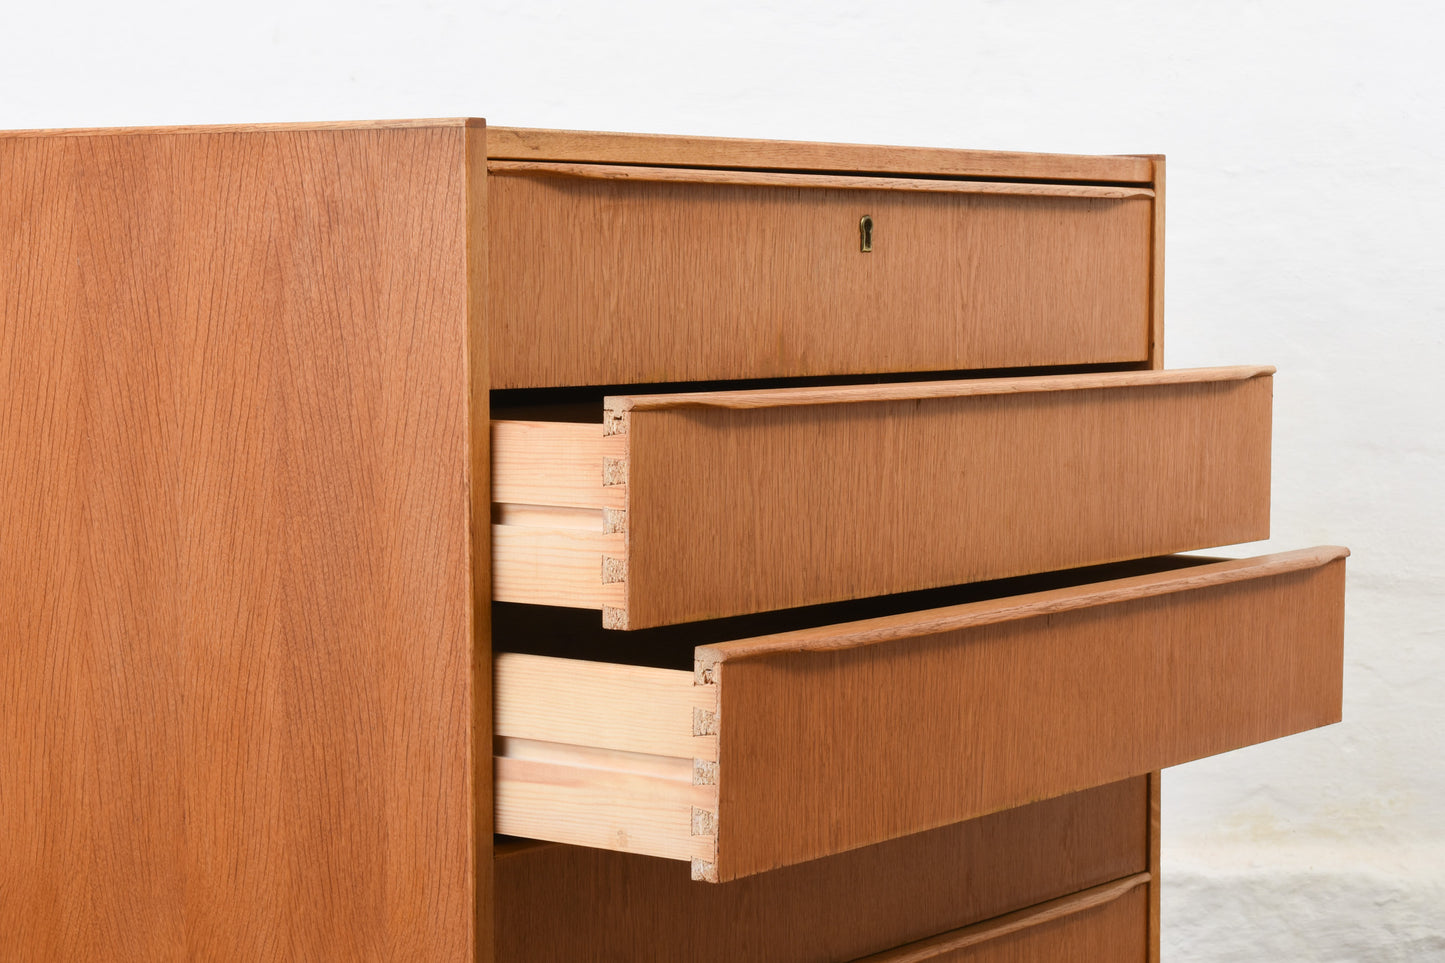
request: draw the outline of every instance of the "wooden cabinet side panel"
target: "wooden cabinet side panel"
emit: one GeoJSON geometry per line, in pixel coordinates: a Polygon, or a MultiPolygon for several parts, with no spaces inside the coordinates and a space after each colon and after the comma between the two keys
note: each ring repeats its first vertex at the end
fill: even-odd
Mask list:
{"type": "Polygon", "coordinates": [[[492,174],[490,181],[493,274],[507,281],[491,290],[492,372],[497,388],[837,375],[1061,364],[1144,362],[1148,358],[1151,200],[962,196],[883,191],[620,182],[492,174]],[[860,252],[860,218],[872,216],[874,242],[870,254],[860,252]]]}
{"type": "Polygon", "coordinates": [[[798,406],[748,410],[686,408],[630,411],[627,625],[636,628],[1047,571],[1260,539],[1268,535],[1271,378],[898,402],[798,406]]]}
{"type": "Polygon", "coordinates": [[[467,282],[463,127],[306,131],[302,130],[0,138],[0,555],[0,958],[29,960],[340,959],[473,960],[472,635],[468,515],[467,282]]]}
{"type": "Polygon", "coordinates": [[[1147,818],[1147,787],[1144,779],[1130,780],[729,883],[691,883],[687,864],[620,853],[563,846],[542,846],[497,857],[497,959],[517,963],[565,960],[630,961],[662,957],[700,963],[761,959],[782,963],[834,963],[881,951],[1144,870],[1147,858],[1139,828],[1147,818]]]}
{"type": "MultiPolygon", "coordinates": [[[[1338,721],[1341,709],[1344,560],[1315,569],[859,648],[729,660],[716,666],[720,697],[718,875],[725,880],[1176,764],[1338,721]]],[[[1147,840],[1143,818],[1133,829],[1142,845],[1147,840]]]]}

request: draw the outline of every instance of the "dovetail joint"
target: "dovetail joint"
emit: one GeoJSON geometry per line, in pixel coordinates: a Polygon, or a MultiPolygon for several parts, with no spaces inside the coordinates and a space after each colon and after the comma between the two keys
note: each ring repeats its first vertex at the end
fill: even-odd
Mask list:
{"type": "Polygon", "coordinates": [[[627,457],[615,457],[605,456],[603,460],[602,473],[602,481],[603,487],[626,485],[628,480],[629,463],[627,457]]]}
{"type": "Polygon", "coordinates": [[[693,736],[718,735],[718,713],[698,707],[694,707],[693,712],[693,736]]]}
{"type": "Polygon", "coordinates": [[[607,436],[619,435],[628,433],[630,412],[625,410],[613,410],[609,409],[604,411],[603,434],[607,436]]]}
{"type": "Polygon", "coordinates": [[[691,861],[691,881],[718,882],[718,875],[715,863],[693,857],[691,861]]]}
{"type": "Polygon", "coordinates": [[[603,555],[602,562],[601,580],[605,584],[622,583],[627,581],[627,562],[626,558],[620,558],[603,555]]]}
{"type": "Polygon", "coordinates": [[[709,810],[693,807],[691,814],[691,836],[717,836],[717,814],[709,810]]]}
{"type": "Polygon", "coordinates": [[[625,533],[627,529],[627,511],[623,509],[603,508],[603,523],[604,533],[625,533]]]}
{"type": "Polygon", "coordinates": [[[698,759],[693,759],[693,785],[716,785],[718,774],[716,762],[698,759]]]}

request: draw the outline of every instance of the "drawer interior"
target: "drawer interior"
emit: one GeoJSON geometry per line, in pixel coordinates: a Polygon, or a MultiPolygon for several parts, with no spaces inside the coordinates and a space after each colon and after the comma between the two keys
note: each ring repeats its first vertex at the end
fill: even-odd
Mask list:
{"type": "Polygon", "coordinates": [[[872,600],[643,632],[608,631],[573,614],[497,605],[496,653],[496,826],[503,833],[688,861],[696,879],[720,881],[847,850],[1128,777],[1338,720],[1340,705],[1344,550],[1325,548],[1239,560],[1168,558],[939,591],[933,608],[899,610],[923,598],[872,600]]]}

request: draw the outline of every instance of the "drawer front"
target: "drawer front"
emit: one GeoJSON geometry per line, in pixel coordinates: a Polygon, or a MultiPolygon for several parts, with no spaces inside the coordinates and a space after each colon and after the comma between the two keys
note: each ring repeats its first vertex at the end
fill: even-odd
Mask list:
{"type": "Polygon", "coordinates": [[[766,960],[770,963],[839,963],[951,931],[1145,871],[1149,791],[1144,777],[1050,800],[718,886],[690,884],[686,865],[629,854],[570,846],[514,844],[500,847],[496,862],[497,958],[512,963],[667,960],[709,963],[766,960]]]}
{"type": "Polygon", "coordinates": [[[850,387],[657,395],[610,399],[607,426],[493,422],[494,596],[499,600],[600,609],[609,628],[638,628],[895,593],[1244,542],[1268,537],[1272,368],[1229,368],[850,387]]]}
{"type": "Polygon", "coordinates": [[[488,187],[492,388],[508,388],[1112,363],[1143,363],[1149,358],[1153,195],[1148,188],[1015,184],[599,167],[595,165],[494,164],[488,187]],[[862,218],[871,218],[871,251],[863,252],[862,218]]]}
{"type": "Polygon", "coordinates": [[[1149,957],[1148,913],[1149,874],[1144,873],[990,921],[861,959],[855,963],[1144,963],[1149,957]]]}
{"type": "Polygon", "coordinates": [[[1344,550],[1325,548],[1240,560],[1208,562],[1080,586],[697,647],[694,672],[507,653],[497,654],[496,816],[498,832],[689,860],[698,879],[725,880],[816,858],[1116,780],[1338,721],[1341,709],[1344,550]]]}

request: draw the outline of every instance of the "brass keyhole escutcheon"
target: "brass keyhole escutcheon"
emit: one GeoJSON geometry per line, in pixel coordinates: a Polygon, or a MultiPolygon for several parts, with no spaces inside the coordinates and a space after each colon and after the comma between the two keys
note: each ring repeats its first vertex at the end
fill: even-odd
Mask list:
{"type": "Polygon", "coordinates": [[[869,215],[865,215],[861,217],[859,224],[860,240],[860,251],[863,253],[868,253],[872,251],[873,243],[873,231],[874,225],[873,218],[869,215]]]}

